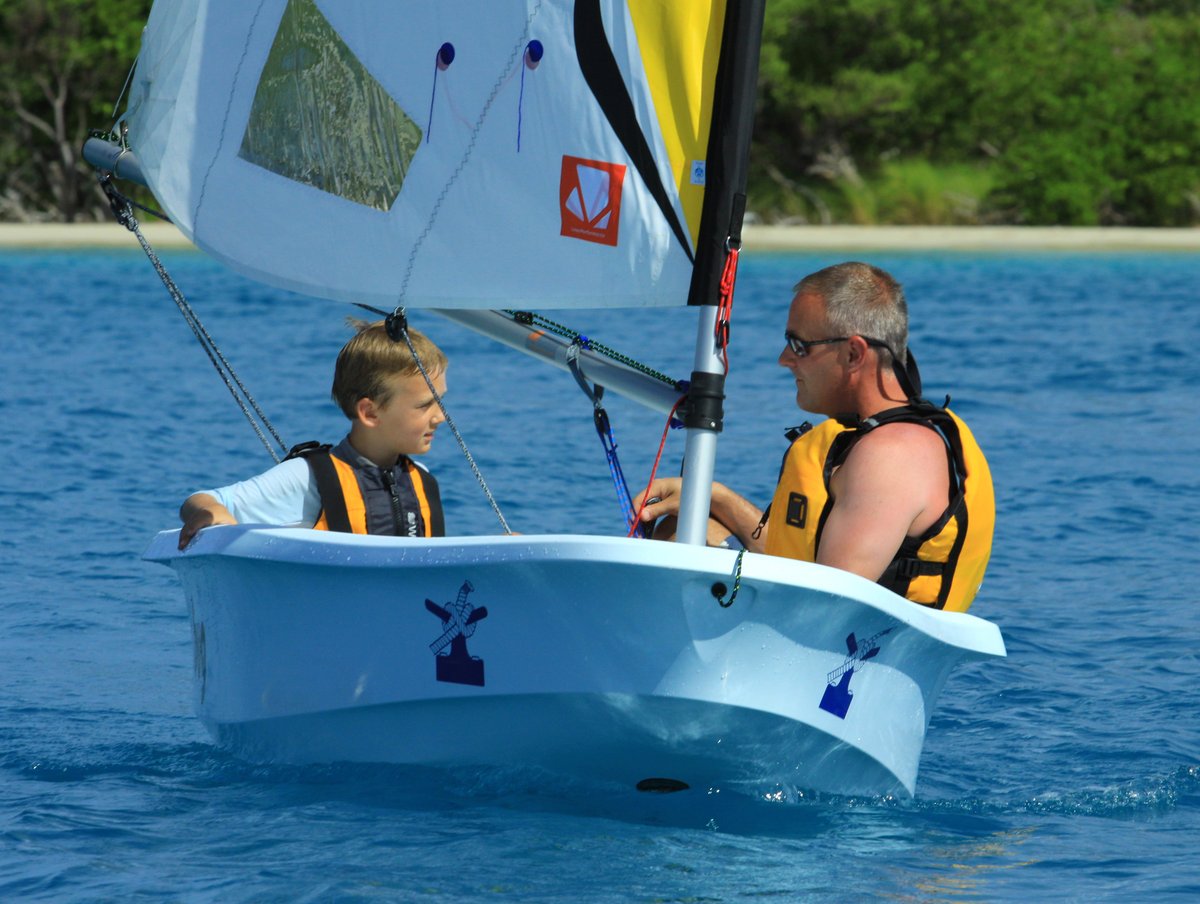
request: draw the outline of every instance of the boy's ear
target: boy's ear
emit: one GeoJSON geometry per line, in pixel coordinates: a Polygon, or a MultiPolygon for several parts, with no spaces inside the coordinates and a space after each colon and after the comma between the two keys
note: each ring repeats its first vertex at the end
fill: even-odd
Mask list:
{"type": "Polygon", "coordinates": [[[378,421],[379,416],[377,407],[373,400],[364,396],[356,402],[355,408],[356,420],[361,423],[367,426],[374,426],[378,421]]]}

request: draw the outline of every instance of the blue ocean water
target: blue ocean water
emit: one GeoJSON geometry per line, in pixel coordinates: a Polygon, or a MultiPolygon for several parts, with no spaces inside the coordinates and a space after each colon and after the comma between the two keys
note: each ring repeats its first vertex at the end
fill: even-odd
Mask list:
{"type": "MultiPolygon", "coordinates": [[[[191,712],[192,635],[174,573],[138,558],[155,531],[175,526],[177,505],[190,491],[240,478],[271,463],[141,254],[131,253],[0,253],[4,335],[0,353],[0,407],[6,438],[0,486],[0,846],[0,899],[60,901],[730,901],[761,897],[783,900],[1193,900],[1200,896],[1200,520],[1200,428],[1194,389],[1200,339],[1200,256],[1181,254],[863,254],[905,282],[928,395],[951,394],[989,456],[998,490],[998,535],[989,575],[972,611],[1001,625],[1009,659],[963,667],[952,676],[930,724],[916,800],[838,798],[787,788],[752,799],[714,792],[656,796],[558,785],[535,773],[340,765],[283,767],[242,762],[214,747],[191,712]]],[[[617,533],[621,518],[586,400],[568,376],[419,311],[411,319],[449,352],[450,411],[514,530],[617,533]]],[[[286,442],[339,438],[345,423],[326,395],[348,308],[253,285],[196,254],[168,253],[165,262],[286,442]]],[[[726,430],[720,442],[718,477],[765,502],[785,444],[780,430],[801,420],[787,373],[775,366],[791,284],[845,254],[744,254],[735,309],[726,430]]],[[[559,319],[675,377],[690,370],[694,311],[563,314],[559,319]]],[[[451,533],[495,533],[499,525],[445,430],[428,460],[441,481],[451,533]]],[[[647,478],[663,426],[661,417],[615,397],[608,404],[631,485],[647,478]]],[[[670,434],[662,467],[677,469],[683,437],[670,434]]]]}

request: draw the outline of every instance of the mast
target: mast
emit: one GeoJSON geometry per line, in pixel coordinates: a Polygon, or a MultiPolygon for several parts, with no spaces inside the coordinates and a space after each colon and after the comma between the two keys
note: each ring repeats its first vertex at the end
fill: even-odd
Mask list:
{"type": "Polygon", "coordinates": [[[682,477],[682,485],[676,537],[677,542],[706,545],[707,530],[718,435],[722,427],[725,374],[715,336],[719,308],[715,305],[704,305],[700,310],[691,385],[686,403],[687,410],[683,419],[686,429],[686,438],[682,477]]]}
{"type": "Polygon", "coordinates": [[[708,148],[709,171],[717,176],[706,192],[689,303],[700,307],[691,384],[682,419],[687,431],[676,541],[705,546],[718,435],[722,431],[725,367],[719,336],[728,337],[728,323],[721,324],[722,304],[732,301],[733,284],[722,286],[731,263],[734,275],[740,246],[750,139],[752,130],[765,0],[729,0],[718,70],[715,103],[708,148]]]}

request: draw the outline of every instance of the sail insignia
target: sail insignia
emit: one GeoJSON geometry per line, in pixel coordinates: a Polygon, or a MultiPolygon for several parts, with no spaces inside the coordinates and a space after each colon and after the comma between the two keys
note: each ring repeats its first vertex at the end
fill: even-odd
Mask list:
{"type": "Polygon", "coordinates": [[[422,141],[422,130],[370,73],[311,0],[289,0],[258,83],[239,154],[245,160],[284,177],[378,210],[388,211],[399,194],[411,162],[422,141]]]}
{"type": "Polygon", "coordinates": [[[618,230],[620,219],[621,191],[626,169],[624,165],[584,159],[563,155],[560,194],[562,221],[561,235],[613,246],[618,245],[618,230]]]}

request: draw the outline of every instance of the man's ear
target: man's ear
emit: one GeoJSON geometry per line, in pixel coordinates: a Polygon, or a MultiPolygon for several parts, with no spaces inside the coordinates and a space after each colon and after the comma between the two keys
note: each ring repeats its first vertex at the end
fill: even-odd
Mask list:
{"type": "Polygon", "coordinates": [[[854,335],[847,340],[847,364],[852,370],[862,366],[866,362],[866,357],[869,347],[865,340],[862,336],[854,335]]]}
{"type": "Polygon", "coordinates": [[[364,396],[356,402],[355,408],[356,420],[366,426],[373,426],[377,423],[379,418],[378,409],[373,400],[364,396]]]}

